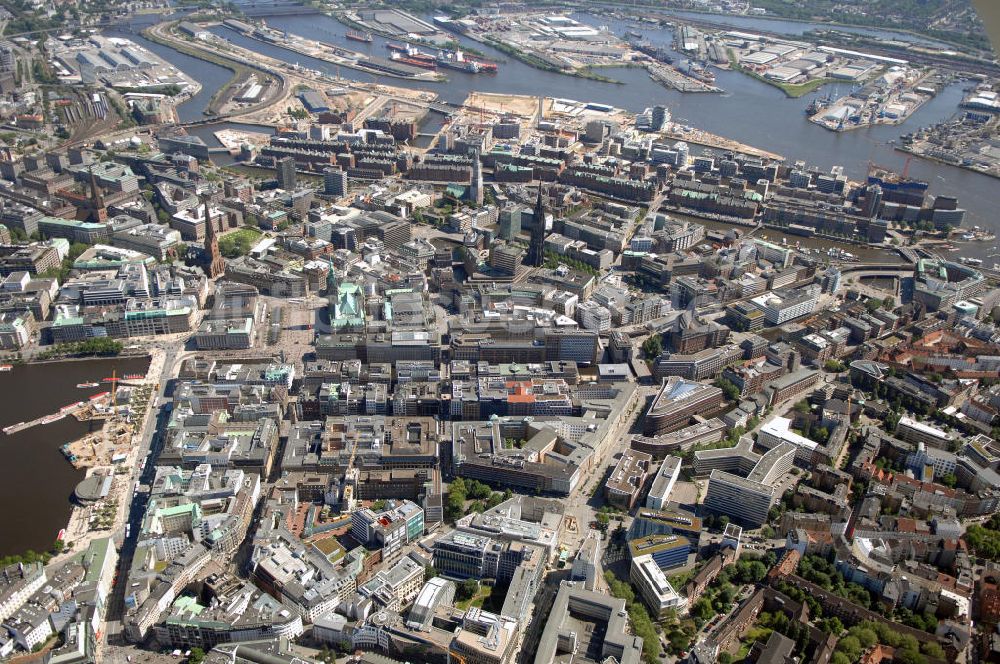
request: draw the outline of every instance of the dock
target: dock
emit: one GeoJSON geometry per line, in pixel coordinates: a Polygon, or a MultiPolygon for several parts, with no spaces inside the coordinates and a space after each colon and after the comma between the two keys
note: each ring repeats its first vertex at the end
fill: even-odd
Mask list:
{"type": "Polygon", "coordinates": [[[671,124],[664,130],[663,134],[666,138],[717,149],[772,160],[784,161],[784,156],[748,145],[698,129],[671,124]]]}
{"type": "Polygon", "coordinates": [[[657,63],[647,65],[647,70],[654,81],[684,93],[723,93],[722,89],[685,74],[670,65],[657,63]]]}
{"type": "Polygon", "coordinates": [[[58,411],[29,421],[16,423],[3,428],[3,432],[9,436],[39,425],[52,423],[63,419],[68,416],[72,416],[81,421],[102,417],[98,412],[98,408],[107,406],[104,402],[110,397],[110,393],[106,392],[95,396],[99,398],[92,398],[86,401],[79,401],[63,407],[58,411]]]}

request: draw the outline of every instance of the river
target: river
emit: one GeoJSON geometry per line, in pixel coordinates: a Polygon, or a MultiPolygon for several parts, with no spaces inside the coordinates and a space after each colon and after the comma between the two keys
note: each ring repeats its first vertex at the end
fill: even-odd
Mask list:
{"type": "MultiPolygon", "coordinates": [[[[919,127],[951,118],[963,93],[960,83],[948,86],[900,125],[875,127],[840,133],[831,132],[809,122],[804,112],[808,98],[789,99],[777,88],[736,72],[717,70],[717,84],[727,91],[723,94],[684,94],[665,88],[651,80],[642,68],[614,68],[601,71],[622,84],[593,81],[535,69],[491,48],[458,35],[458,40],[502,62],[497,75],[476,75],[448,70],[446,83],[412,82],[340,68],[339,75],[346,79],[381,83],[434,91],[444,100],[461,103],[471,91],[550,96],[602,102],[637,112],[652,104],[666,104],[676,119],[699,128],[784,155],[788,161],[802,161],[825,170],[839,164],[852,179],[864,179],[869,161],[900,172],[906,160],[906,154],[894,150],[891,142],[919,127]]],[[[910,162],[909,175],[930,182],[930,192],[958,195],[960,205],[967,209],[966,226],[979,225],[1000,233],[1000,219],[994,214],[1000,202],[996,180],[977,173],[913,157],[910,162]]],[[[384,58],[386,39],[378,36],[368,45],[346,40],[347,27],[330,17],[322,15],[270,17],[267,25],[309,38],[364,50],[384,58]]],[[[336,75],[336,66],[245,37],[230,29],[217,25],[211,32],[264,55],[336,75]]],[[[627,29],[638,29],[648,40],[669,46],[673,34],[669,28],[639,28],[602,17],[583,14],[577,17],[593,25],[607,24],[619,35],[627,29]]],[[[196,67],[185,70],[206,82],[207,89],[230,77],[227,70],[198,60],[196,67]]],[[[199,119],[210,93],[205,91],[181,107],[182,118],[199,119]]],[[[810,28],[809,24],[774,20],[765,29],[792,33],[810,28]]],[[[162,48],[156,51],[183,69],[190,58],[162,48]]],[[[751,30],[758,18],[725,16],[735,27],[751,30]]],[[[991,249],[981,244],[969,246],[969,254],[986,259],[991,249]]],[[[838,92],[847,93],[849,88],[842,85],[838,92]]],[[[880,35],[898,37],[897,32],[880,35]]]]}
{"type": "MultiPolygon", "coordinates": [[[[22,553],[27,550],[43,551],[49,549],[60,531],[67,524],[71,508],[70,502],[75,486],[85,475],[84,471],[74,469],[61,453],[60,446],[100,427],[98,422],[80,422],[71,416],[49,424],[42,424],[11,435],[0,433],[0,456],[4,461],[0,466],[0,504],[5,506],[3,535],[0,539],[0,556],[22,553]]],[[[58,411],[61,407],[109,389],[107,383],[93,389],[77,389],[77,383],[98,382],[116,370],[119,376],[144,372],[149,364],[148,358],[68,361],[14,366],[13,371],[0,373],[0,385],[5,396],[0,402],[0,428],[19,422],[32,420],[58,411]]]]}

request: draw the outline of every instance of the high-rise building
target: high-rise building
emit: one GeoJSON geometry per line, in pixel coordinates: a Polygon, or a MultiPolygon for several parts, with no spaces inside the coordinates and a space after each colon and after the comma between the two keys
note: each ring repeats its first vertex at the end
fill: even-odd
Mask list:
{"type": "Polygon", "coordinates": [[[278,182],[280,188],[287,190],[294,190],[296,183],[296,165],[294,157],[290,156],[281,159],[276,162],[276,175],[278,182]]]}
{"type": "Polygon", "coordinates": [[[541,267],[544,263],[545,219],[545,210],[542,195],[542,187],[539,183],[537,198],[533,213],[533,218],[534,224],[532,228],[528,253],[525,261],[527,265],[535,267],[541,267]]]}
{"type": "Polygon", "coordinates": [[[331,196],[342,196],[347,193],[348,185],[347,172],[339,168],[331,168],[324,169],[324,194],[331,196]]]}
{"type": "Polygon", "coordinates": [[[473,154],[473,168],[469,196],[470,201],[478,206],[482,206],[484,200],[483,181],[480,156],[478,152],[473,154]]]}

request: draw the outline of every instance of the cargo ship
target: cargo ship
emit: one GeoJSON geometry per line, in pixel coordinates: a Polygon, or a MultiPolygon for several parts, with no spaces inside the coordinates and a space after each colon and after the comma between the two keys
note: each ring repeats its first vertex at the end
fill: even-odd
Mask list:
{"type": "Polygon", "coordinates": [[[373,41],[373,37],[372,33],[368,32],[363,32],[351,30],[346,33],[346,39],[366,43],[370,43],[373,41]]]}
{"type": "Polygon", "coordinates": [[[386,47],[392,51],[391,58],[394,61],[413,66],[429,69],[437,69],[437,63],[434,56],[420,51],[414,47],[407,45],[403,46],[398,44],[391,43],[387,43],[386,47]]]}
{"type": "Polygon", "coordinates": [[[496,73],[498,69],[497,65],[493,63],[468,59],[462,51],[458,50],[456,51],[442,51],[438,54],[436,61],[439,66],[469,73],[496,73]]]}
{"type": "Polygon", "coordinates": [[[630,45],[637,50],[660,62],[667,64],[673,64],[674,59],[669,50],[655,45],[648,41],[639,41],[641,42],[630,41],[630,45]]]}
{"type": "Polygon", "coordinates": [[[805,109],[806,114],[810,115],[814,115],[831,104],[835,99],[830,95],[828,94],[822,97],[815,97],[805,109]]]}
{"type": "Polygon", "coordinates": [[[437,63],[433,60],[428,61],[423,59],[413,58],[404,56],[398,53],[393,53],[391,56],[391,60],[398,63],[420,68],[429,69],[437,69],[437,63]]]}
{"type": "Polygon", "coordinates": [[[689,62],[687,74],[692,77],[700,81],[711,85],[715,83],[715,75],[707,68],[697,63],[689,62]]]}

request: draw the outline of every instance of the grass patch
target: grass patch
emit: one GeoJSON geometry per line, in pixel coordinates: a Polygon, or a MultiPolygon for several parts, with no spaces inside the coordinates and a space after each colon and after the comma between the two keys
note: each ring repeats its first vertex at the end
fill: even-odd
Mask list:
{"type": "Polygon", "coordinates": [[[455,603],[456,608],[464,611],[471,607],[481,608],[486,600],[491,594],[493,589],[492,587],[481,584],[475,596],[466,600],[459,601],[455,603]]]}
{"type": "Polygon", "coordinates": [[[323,553],[330,562],[335,562],[345,555],[344,547],[337,541],[336,537],[332,536],[327,538],[313,542],[313,545],[323,553]]]}
{"type": "Polygon", "coordinates": [[[259,229],[245,227],[227,234],[218,240],[219,249],[222,255],[228,258],[234,258],[246,255],[263,233],[259,229]]]}

